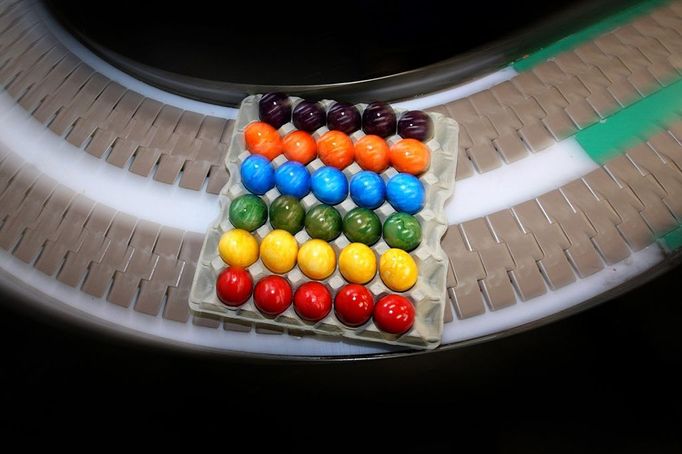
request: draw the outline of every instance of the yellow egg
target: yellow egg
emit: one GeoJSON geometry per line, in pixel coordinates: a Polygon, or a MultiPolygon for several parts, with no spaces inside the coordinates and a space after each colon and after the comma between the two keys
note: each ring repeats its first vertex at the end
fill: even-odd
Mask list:
{"type": "Polygon", "coordinates": [[[240,229],[234,229],[224,233],[219,240],[218,250],[219,254],[224,262],[231,266],[247,267],[254,263],[258,258],[258,244],[256,238],[247,231],[240,229]]]}
{"type": "Polygon", "coordinates": [[[336,259],[334,250],[327,242],[317,239],[312,239],[303,244],[298,253],[298,263],[299,267],[304,274],[310,278],[319,280],[324,279],[331,275],[334,271],[336,266],[336,259]]]}
{"type": "Polygon", "coordinates": [[[377,266],[375,254],[368,246],[362,243],[351,243],[342,250],[339,256],[339,269],[344,278],[352,283],[363,284],[367,283],[375,276],[377,266]]]}
{"type": "Polygon", "coordinates": [[[263,264],[270,270],[276,273],[285,273],[291,270],[295,265],[298,251],[298,247],[295,237],[288,232],[277,228],[265,236],[260,245],[260,253],[263,264]]]}
{"type": "Polygon", "coordinates": [[[400,292],[407,290],[413,286],[417,280],[418,272],[417,266],[413,258],[406,252],[400,249],[392,248],[387,251],[381,256],[379,265],[380,275],[384,284],[392,290],[400,292]]]}

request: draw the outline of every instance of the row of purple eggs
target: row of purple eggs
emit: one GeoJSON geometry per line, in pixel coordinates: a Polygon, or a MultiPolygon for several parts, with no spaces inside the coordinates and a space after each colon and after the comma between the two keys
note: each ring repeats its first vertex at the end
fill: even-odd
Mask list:
{"type": "Polygon", "coordinates": [[[335,102],[326,113],[319,101],[303,100],[297,103],[292,112],[291,99],[283,93],[269,93],[262,96],[259,102],[259,119],[278,129],[291,120],[297,129],[312,133],[325,125],[331,130],[337,130],[349,135],[361,129],[368,135],[376,135],[383,138],[389,137],[397,132],[402,138],[410,138],[422,141],[428,141],[433,135],[433,123],[429,115],[420,110],[415,110],[404,112],[396,122],[396,113],[391,106],[385,102],[377,101],[368,104],[361,115],[358,109],[354,105],[342,102],[335,102]]]}

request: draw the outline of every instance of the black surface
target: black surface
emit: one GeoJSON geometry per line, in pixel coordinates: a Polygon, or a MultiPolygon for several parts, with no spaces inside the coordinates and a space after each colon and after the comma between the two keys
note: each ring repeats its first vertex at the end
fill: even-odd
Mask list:
{"type": "MultiPolygon", "coordinates": [[[[678,268],[620,298],[555,323],[507,338],[461,349],[396,359],[328,364],[315,364],[231,359],[172,352],[123,343],[46,320],[28,318],[0,303],[0,331],[1,335],[0,404],[4,411],[16,404],[50,420],[50,426],[61,423],[73,427],[73,420],[60,417],[65,408],[74,409],[88,425],[102,426],[102,420],[90,416],[103,413],[111,418],[122,410],[124,417],[111,426],[121,431],[172,429],[189,436],[187,424],[203,414],[202,426],[219,432],[235,425],[242,430],[266,427],[269,434],[299,432],[304,439],[316,434],[332,436],[366,430],[377,435],[382,424],[413,424],[406,416],[434,414],[405,410],[412,406],[432,406],[449,412],[448,416],[429,419],[429,425],[443,426],[427,437],[420,431],[394,435],[393,442],[429,445],[460,443],[472,438],[482,449],[512,453],[561,452],[680,452],[682,415],[682,307],[680,300],[682,270],[678,268]],[[330,422],[351,410],[344,430],[330,422]]],[[[277,443],[280,438],[265,438],[257,442],[277,443]]]]}
{"type": "Polygon", "coordinates": [[[317,98],[326,97],[353,102],[398,99],[434,91],[499,68],[526,54],[630,5],[637,0],[576,0],[496,2],[458,2],[453,12],[444,12],[440,0],[406,0],[384,1],[344,0],[326,4],[323,12],[318,1],[283,2],[265,5],[252,2],[193,2],[190,7],[174,8],[160,1],[143,2],[124,0],[94,8],[89,0],[62,2],[45,0],[51,12],[79,39],[110,63],[149,83],[186,96],[234,106],[247,94],[280,91],[317,98]]]}

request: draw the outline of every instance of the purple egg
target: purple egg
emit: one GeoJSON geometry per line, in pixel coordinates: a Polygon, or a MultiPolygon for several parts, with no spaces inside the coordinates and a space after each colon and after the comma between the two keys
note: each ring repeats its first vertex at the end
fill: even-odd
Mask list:
{"type": "Polygon", "coordinates": [[[269,124],[278,130],[281,126],[290,121],[291,117],[291,103],[289,98],[283,93],[270,93],[263,95],[259,103],[259,116],[260,120],[269,124]]]}
{"type": "Polygon", "coordinates": [[[410,138],[425,142],[433,136],[433,122],[430,116],[422,111],[414,110],[403,113],[398,122],[398,134],[404,138],[410,138]]]}
{"type": "Polygon", "coordinates": [[[369,135],[376,135],[383,138],[389,137],[395,133],[396,129],[396,116],[391,106],[386,103],[377,101],[369,104],[365,109],[362,116],[362,123],[363,131],[369,135]]]}
{"type": "Polygon", "coordinates": [[[346,134],[349,135],[361,128],[361,117],[357,108],[350,104],[340,102],[336,102],[329,110],[327,114],[327,125],[330,130],[337,130],[346,134]]]}
{"type": "Polygon", "coordinates": [[[322,106],[318,103],[313,101],[303,100],[295,106],[293,113],[293,120],[294,126],[298,129],[311,133],[318,129],[326,124],[326,115],[322,106]]]}

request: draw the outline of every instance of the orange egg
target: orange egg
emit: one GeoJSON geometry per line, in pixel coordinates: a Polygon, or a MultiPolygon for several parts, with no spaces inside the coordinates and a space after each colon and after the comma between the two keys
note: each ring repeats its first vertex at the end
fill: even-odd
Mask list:
{"type": "Polygon", "coordinates": [[[364,169],[379,173],[383,172],[389,166],[389,147],[384,139],[375,135],[366,135],[355,144],[355,158],[359,166],[364,169]]]}
{"type": "Polygon", "coordinates": [[[277,131],[273,127],[266,123],[262,122],[251,122],[245,129],[244,136],[245,134],[246,149],[253,153],[261,155],[270,160],[272,160],[283,152],[283,142],[277,131]]]}
{"type": "Polygon", "coordinates": [[[284,153],[287,159],[297,161],[303,164],[307,164],[315,158],[317,154],[317,146],[312,136],[307,132],[300,130],[296,130],[286,135],[283,140],[283,147],[284,153]]]}
{"type": "Polygon", "coordinates": [[[326,165],[335,167],[342,170],[353,162],[355,154],[352,140],[345,134],[336,130],[332,130],[327,132],[318,140],[317,144],[319,157],[326,165]]]}
{"type": "Polygon", "coordinates": [[[389,159],[393,167],[400,172],[418,175],[422,173],[428,169],[430,162],[430,152],[427,146],[423,143],[417,140],[411,138],[407,138],[399,141],[390,148],[389,155],[389,159]]]}

